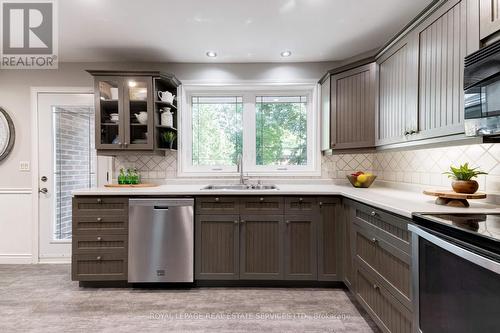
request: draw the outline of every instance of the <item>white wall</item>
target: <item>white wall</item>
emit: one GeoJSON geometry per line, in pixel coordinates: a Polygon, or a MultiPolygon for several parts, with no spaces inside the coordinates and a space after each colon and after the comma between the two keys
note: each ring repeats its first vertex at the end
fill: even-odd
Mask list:
{"type": "Polygon", "coordinates": [[[238,81],[297,82],[308,80],[318,80],[327,70],[337,66],[336,62],[323,62],[321,63],[269,63],[247,64],[198,64],[180,63],[176,64],[160,63],[155,64],[145,63],[61,63],[58,70],[0,70],[0,106],[10,114],[16,128],[16,140],[14,148],[8,158],[0,163],[0,263],[13,262],[25,262],[25,257],[33,254],[32,240],[36,235],[32,234],[32,214],[31,199],[32,177],[31,172],[19,172],[19,161],[29,161],[33,164],[38,162],[31,160],[32,147],[31,142],[33,133],[31,127],[31,114],[30,87],[91,87],[93,83],[92,78],[84,69],[150,70],[160,70],[174,74],[181,80],[216,82],[238,81]]]}

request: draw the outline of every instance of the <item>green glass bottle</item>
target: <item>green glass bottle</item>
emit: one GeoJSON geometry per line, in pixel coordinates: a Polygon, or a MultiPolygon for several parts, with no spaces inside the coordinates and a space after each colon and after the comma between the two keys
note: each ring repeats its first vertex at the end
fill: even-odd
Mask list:
{"type": "Polygon", "coordinates": [[[131,171],[128,167],[126,170],[125,179],[125,184],[131,184],[131,171]]]}
{"type": "Polygon", "coordinates": [[[118,184],[125,184],[126,178],[124,171],[123,167],[122,169],[121,167],[120,172],[118,176],[118,184]]]}
{"type": "Polygon", "coordinates": [[[135,167],[132,171],[131,176],[131,183],[134,184],[138,184],[140,183],[139,178],[139,176],[136,168],[135,167]]]}

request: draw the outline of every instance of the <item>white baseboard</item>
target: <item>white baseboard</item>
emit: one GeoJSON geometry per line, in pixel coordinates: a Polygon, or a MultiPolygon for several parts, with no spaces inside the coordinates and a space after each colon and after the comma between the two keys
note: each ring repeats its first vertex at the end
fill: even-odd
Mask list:
{"type": "Polygon", "coordinates": [[[31,264],[33,263],[33,259],[31,254],[0,254],[0,264],[31,264]]]}
{"type": "Polygon", "coordinates": [[[71,257],[54,257],[52,258],[48,257],[46,258],[40,258],[38,263],[41,264],[70,264],[71,262],[71,257]]]}

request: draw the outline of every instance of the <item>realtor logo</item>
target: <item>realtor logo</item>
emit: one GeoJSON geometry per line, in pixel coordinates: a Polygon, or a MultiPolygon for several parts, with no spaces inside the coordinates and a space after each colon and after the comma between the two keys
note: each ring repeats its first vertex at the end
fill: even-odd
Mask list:
{"type": "Polygon", "coordinates": [[[57,68],[57,44],[56,5],[55,0],[35,1],[30,2],[15,0],[0,0],[1,12],[0,17],[2,18],[1,31],[1,57],[0,68],[5,69],[53,69],[57,68]]]}

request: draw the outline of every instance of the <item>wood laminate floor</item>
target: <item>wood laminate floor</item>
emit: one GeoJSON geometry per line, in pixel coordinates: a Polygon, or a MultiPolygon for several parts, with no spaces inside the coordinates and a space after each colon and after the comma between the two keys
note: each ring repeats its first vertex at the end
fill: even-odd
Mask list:
{"type": "Polygon", "coordinates": [[[167,289],[101,288],[79,288],[78,283],[70,281],[70,265],[0,265],[0,332],[209,332],[333,332],[378,332],[373,322],[356,306],[348,293],[344,289],[288,288],[202,288],[177,290],[167,289]]]}

